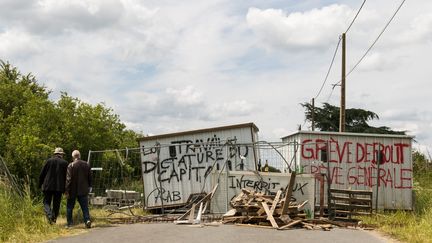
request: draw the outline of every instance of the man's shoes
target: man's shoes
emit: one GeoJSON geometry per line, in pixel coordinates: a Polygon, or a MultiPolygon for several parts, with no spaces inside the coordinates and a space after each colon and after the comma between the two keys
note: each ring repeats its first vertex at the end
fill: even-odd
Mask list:
{"type": "Polygon", "coordinates": [[[47,220],[50,225],[53,224],[53,221],[51,216],[47,215],[46,216],[47,220]]]}
{"type": "Polygon", "coordinates": [[[72,225],[67,224],[65,227],[67,229],[73,228],[72,227],[72,225]]]}
{"type": "Polygon", "coordinates": [[[91,228],[91,221],[89,220],[88,219],[85,223],[86,228],[91,228]]]}

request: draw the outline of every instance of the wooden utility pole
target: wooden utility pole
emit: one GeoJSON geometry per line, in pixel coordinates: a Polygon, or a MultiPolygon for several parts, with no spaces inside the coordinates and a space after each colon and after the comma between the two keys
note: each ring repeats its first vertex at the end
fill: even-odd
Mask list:
{"type": "Polygon", "coordinates": [[[312,131],[314,131],[315,127],[315,109],[314,98],[312,98],[312,111],[311,115],[312,119],[312,131]]]}
{"type": "Polygon", "coordinates": [[[342,70],[341,89],[341,94],[340,111],[340,115],[339,132],[344,132],[345,130],[345,96],[346,90],[345,81],[345,68],[346,64],[345,60],[346,46],[346,37],[344,32],[342,35],[342,70]]]}

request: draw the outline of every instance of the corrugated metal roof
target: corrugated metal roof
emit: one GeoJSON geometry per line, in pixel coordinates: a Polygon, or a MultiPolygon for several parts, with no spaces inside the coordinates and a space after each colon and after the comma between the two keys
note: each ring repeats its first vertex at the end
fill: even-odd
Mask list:
{"type": "Polygon", "coordinates": [[[163,138],[178,136],[186,135],[209,132],[225,130],[232,129],[248,127],[250,127],[255,131],[253,132],[258,132],[259,130],[257,126],[253,123],[251,122],[249,123],[237,124],[233,125],[217,127],[209,128],[194,130],[185,131],[173,133],[163,134],[157,135],[138,138],[137,141],[144,141],[163,138]]]}
{"type": "Polygon", "coordinates": [[[294,136],[301,134],[309,134],[324,135],[328,135],[347,136],[368,137],[376,137],[395,138],[406,138],[413,139],[414,137],[415,136],[403,135],[383,134],[379,134],[361,133],[357,133],[339,132],[335,132],[317,131],[298,131],[292,134],[281,138],[282,139],[288,138],[294,136]]]}

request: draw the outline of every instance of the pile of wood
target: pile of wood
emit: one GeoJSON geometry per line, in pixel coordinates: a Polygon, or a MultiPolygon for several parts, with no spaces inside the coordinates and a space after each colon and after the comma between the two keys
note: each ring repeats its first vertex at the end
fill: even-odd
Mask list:
{"type": "Polygon", "coordinates": [[[232,209],[225,214],[222,219],[222,223],[233,223],[242,226],[248,226],[264,228],[273,228],[281,230],[298,227],[300,228],[329,230],[336,224],[331,221],[323,219],[319,220],[307,219],[304,207],[309,201],[298,202],[300,203],[292,202],[286,203],[286,196],[282,198],[282,191],[280,190],[274,195],[265,195],[262,193],[253,191],[243,188],[241,193],[231,200],[232,209]]]}

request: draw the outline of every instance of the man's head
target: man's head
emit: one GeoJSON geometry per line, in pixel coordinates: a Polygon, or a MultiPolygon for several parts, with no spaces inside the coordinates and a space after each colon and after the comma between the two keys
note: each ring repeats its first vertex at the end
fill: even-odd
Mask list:
{"type": "Polygon", "coordinates": [[[80,159],[80,152],[78,150],[74,150],[72,153],[72,156],[73,160],[80,159]]]}
{"type": "Polygon", "coordinates": [[[61,156],[63,156],[65,154],[62,148],[58,147],[56,149],[55,147],[54,154],[54,155],[61,156]]]}

